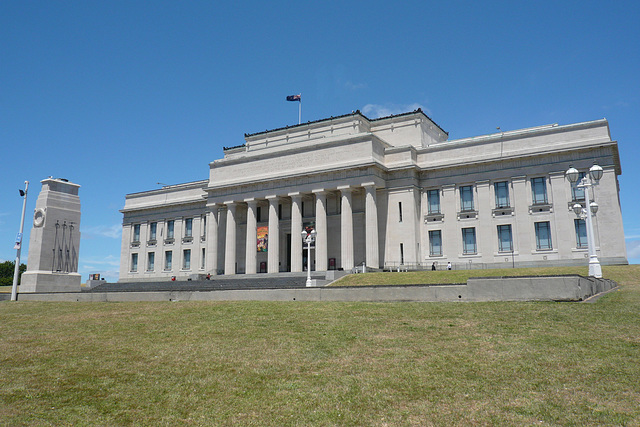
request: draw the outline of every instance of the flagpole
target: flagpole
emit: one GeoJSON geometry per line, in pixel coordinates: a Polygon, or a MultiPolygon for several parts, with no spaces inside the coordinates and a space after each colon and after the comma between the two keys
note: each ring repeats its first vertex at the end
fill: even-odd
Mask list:
{"type": "Polygon", "coordinates": [[[298,123],[300,126],[301,122],[301,94],[300,92],[299,105],[299,119],[298,123]]]}

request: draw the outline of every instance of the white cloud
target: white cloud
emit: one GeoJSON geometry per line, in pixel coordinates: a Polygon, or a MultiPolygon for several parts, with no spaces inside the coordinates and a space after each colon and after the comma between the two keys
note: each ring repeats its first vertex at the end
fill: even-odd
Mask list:
{"type": "Polygon", "coordinates": [[[91,227],[85,228],[81,228],[82,238],[87,239],[98,237],[104,237],[116,239],[121,239],[122,228],[122,224],[113,224],[115,225],[107,226],[102,225],[91,227]]]}
{"type": "Polygon", "coordinates": [[[391,104],[387,105],[369,104],[365,105],[362,109],[362,112],[367,116],[373,118],[377,118],[409,112],[416,110],[419,108],[427,114],[430,115],[431,113],[427,108],[417,102],[412,104],[405,105],[391,104]]]}
{"type": "Polygon", "coordinates": [[[366,87],[368,86],[364,83],[354,83],[350,81],[348,81],[344,83],[344,85],[345,87],[350,90],[356,90],[368,88],[366,87]]]}
{"type": "Polygon", "coordinates": [[[82,257],[81,262],[83,263],[83,267],[88,269],[95,268],[96,265],[101,266],[110,266],[119,267],[120,263],[120,258],[112,255],[107,255],[109,256],[99,258],[95,257],[82,257]]]}
{"type": "Polygon", "coordinates": [[[627,257],[629,261],[634,260],[640,260],[640,240],[627,240],[626,244],[627,252],[627,257]]]}

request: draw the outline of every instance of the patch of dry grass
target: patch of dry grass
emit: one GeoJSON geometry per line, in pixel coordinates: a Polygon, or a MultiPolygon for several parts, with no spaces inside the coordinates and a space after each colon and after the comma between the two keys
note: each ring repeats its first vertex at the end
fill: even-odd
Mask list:
{"type": "Polygon", "coordinates": [[[0,386],[0,424],[5,425],[281,425],[640,425],[640,363],[640,282],[634,272],[615,272],[627,285],[593,303],[364,303],[250,302],[75,303],[0,302],[0,363],[3,371],[0,386]]]}

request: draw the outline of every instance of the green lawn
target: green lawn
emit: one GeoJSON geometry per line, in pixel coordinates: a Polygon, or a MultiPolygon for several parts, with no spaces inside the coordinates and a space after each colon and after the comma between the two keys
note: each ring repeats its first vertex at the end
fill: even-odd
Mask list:
{"type": "MultiPolygon", "coordinates": [[[[588,266],[582,267],[556,267],[501,269],[489,269],[429,271],[370,273],[349,275],[332,284],[332,286],[357,286],[380,285],[438,284],[466,283],[468,278],[473,277],[503,276],[552,275],[559,275],[576,274],[588,277],[588,266]]],[[[640,265],[630,265],[626,266],[603,266],[603,277],[614,280],[620,284],[640,282],[640,265]]]]}
{"type": "Polygon", "coordinates": [[[613,271],[625,286],[593,303],[363,303],[245,302],[69,303],[0,302],[0,425],[132,425],[155,426],[192,425],[568,425],[640,425],[640,291],[638,265],[613,271]]]}

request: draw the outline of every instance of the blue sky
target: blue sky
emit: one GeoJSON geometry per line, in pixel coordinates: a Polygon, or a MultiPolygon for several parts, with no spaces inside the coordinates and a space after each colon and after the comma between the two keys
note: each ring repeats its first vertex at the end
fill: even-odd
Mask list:
{"type": "Polygon", "coordinates": [[[0,174],[0,260],[15,260],[13,245],[19,226],[22,201],[17,191],[30,181],[22,262],[26,262],[31,219],[41,180],[49,176],[66,178],[79,184],[82,204],[80,270],[85,280],[88,273],[101,273],[111,280],[117,279],[124,194],[158,188],[157,182],[172,184],[208,178],[208,162],[222,157],[222,147],[243,144],[243,135],[297,123],[298,104],[285,102],[286,95],[302,93],[302,121],[315,120],[361,110],[370,118],[422,108],[455,139],[495,132],[554,123],[564,124],[608,118],[613,139],[618,141],[622,164],[620,189],[629,262],[640,263],[639,145],[637,127],[640,116],[640,2],[543,1],[529,2],[389,1],[262,2],[148,1],[6,1],[0,2],[0,137],[3,161],[0,174]]]}

